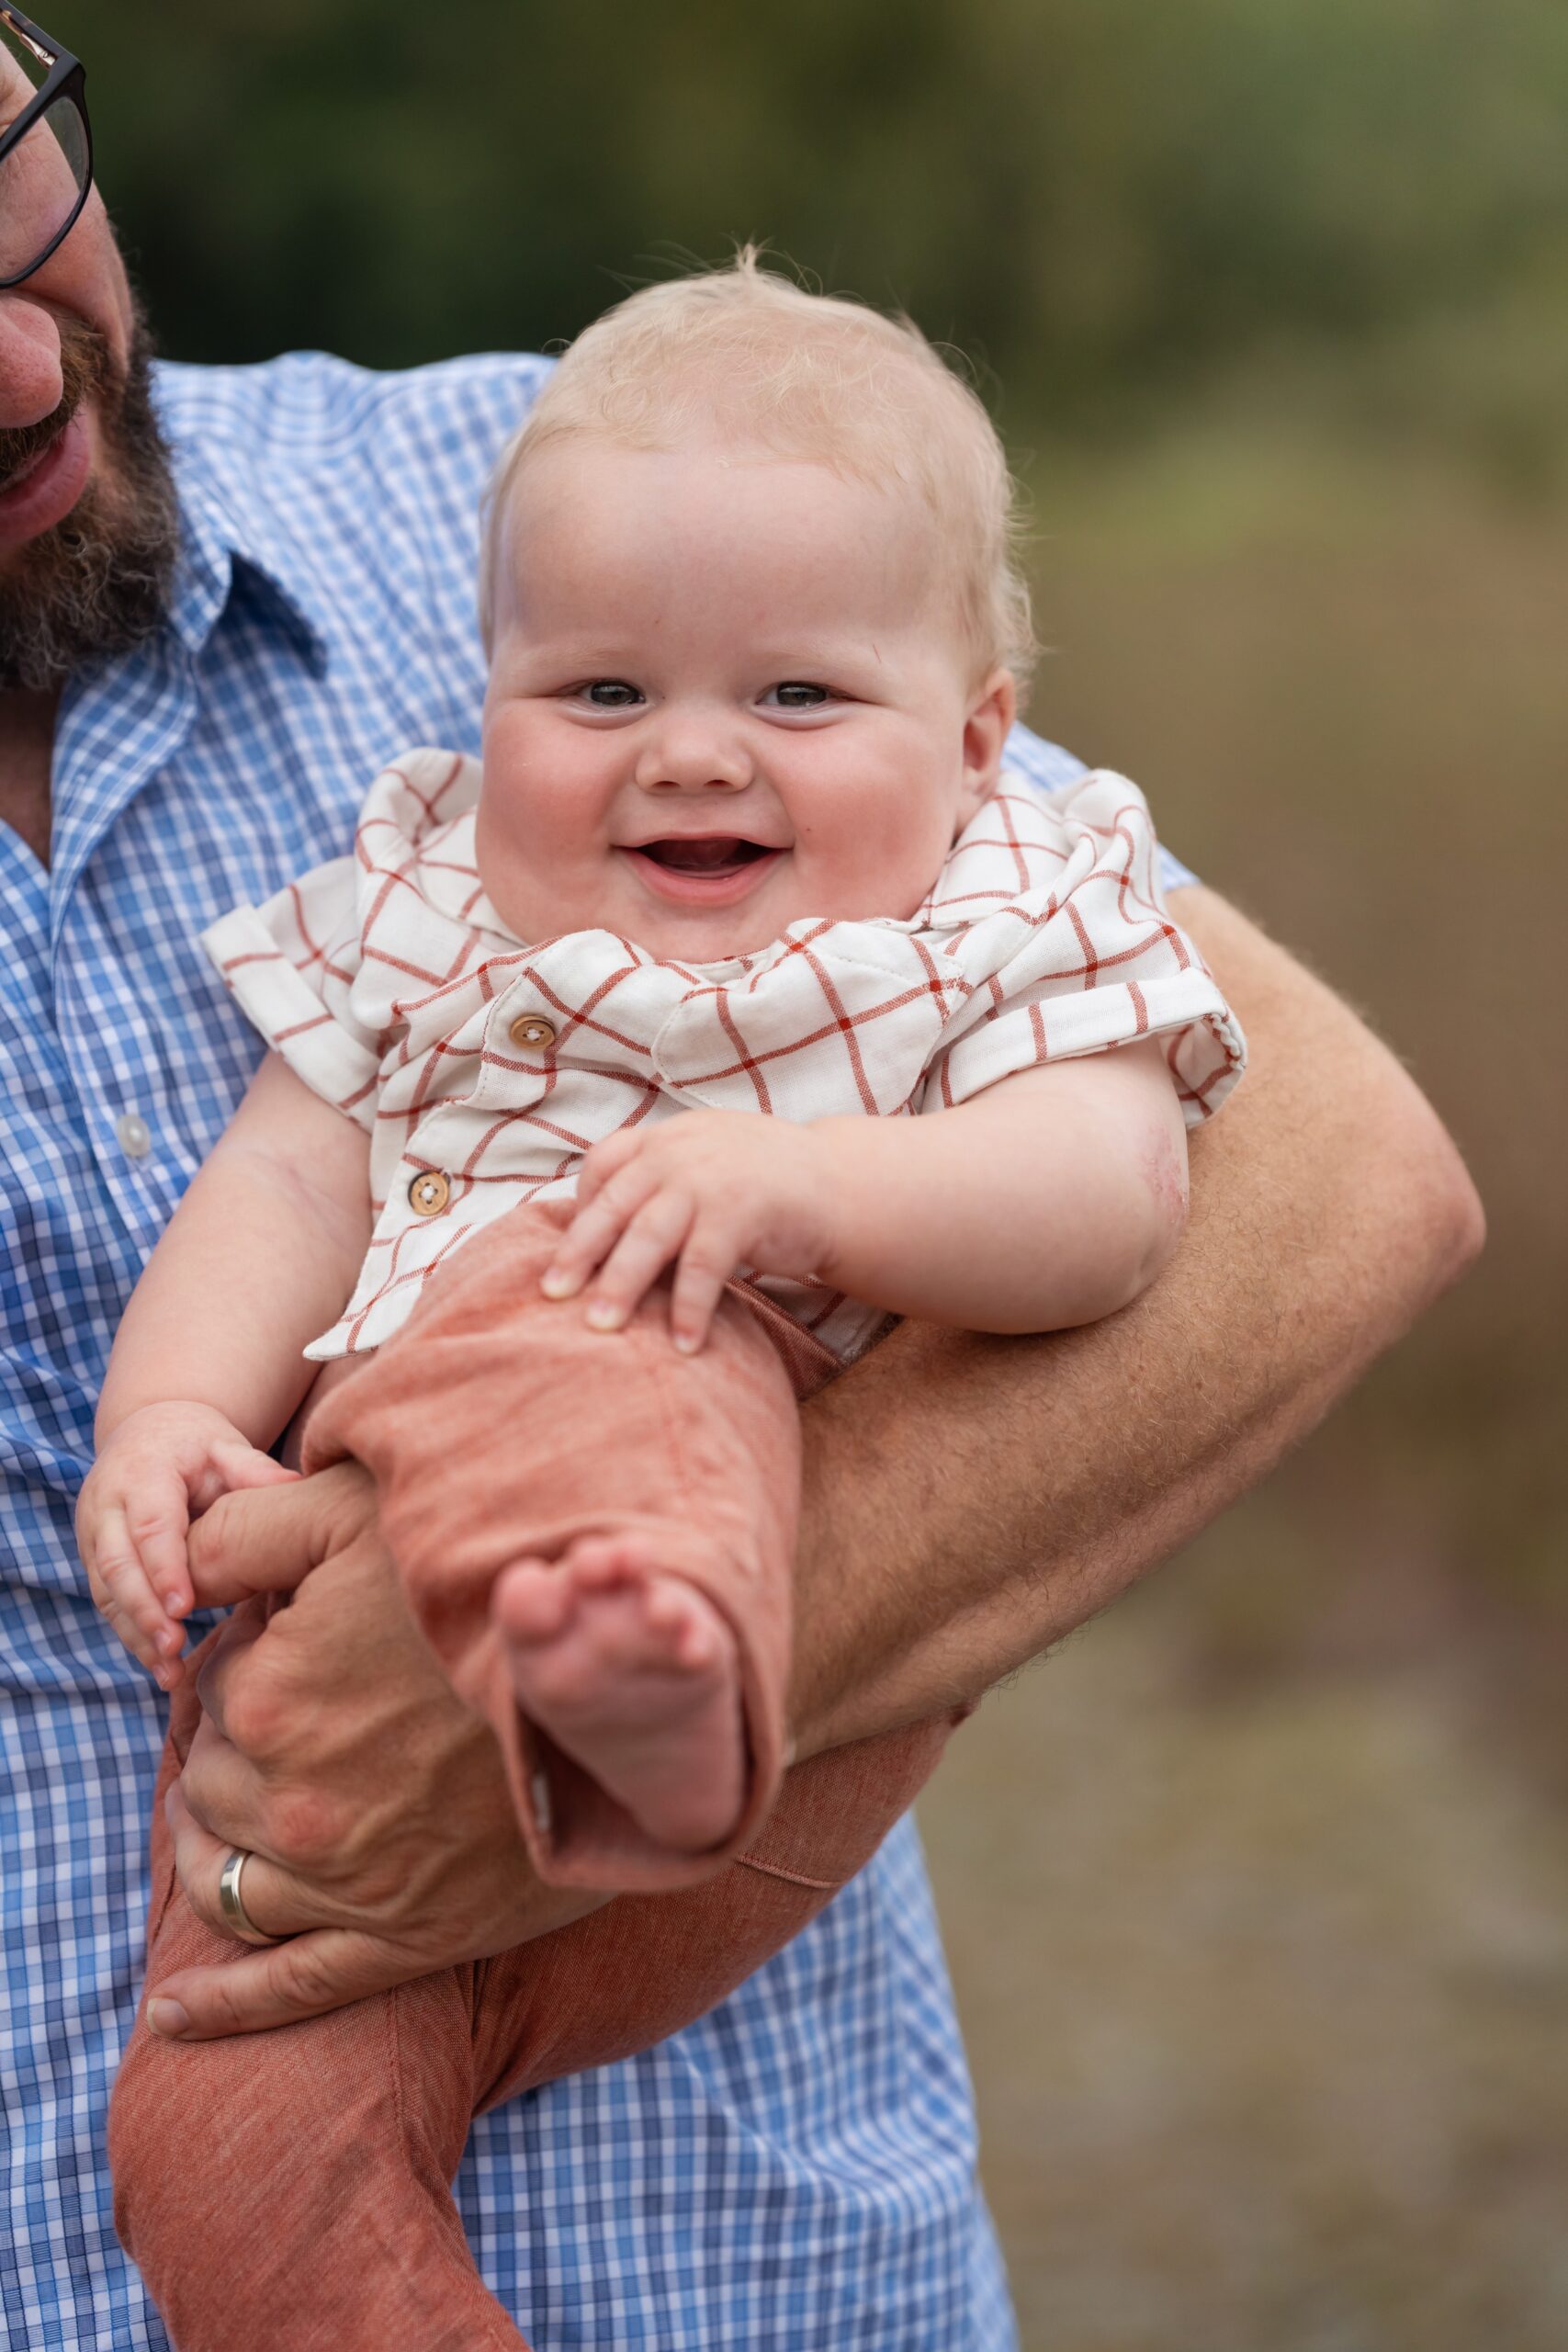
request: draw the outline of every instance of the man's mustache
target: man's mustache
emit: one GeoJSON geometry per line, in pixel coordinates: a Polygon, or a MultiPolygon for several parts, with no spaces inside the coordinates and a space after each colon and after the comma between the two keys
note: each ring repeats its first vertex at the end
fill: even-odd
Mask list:
{"type": "Polygon", "coordinates": [[[28,425],[0,429],[0,486],[4,486],[53,444],[88,394],[114,388],[118,379],[112,353],[104,334],[84,322],[70,320],[60,322],[62,396],[55,409],[47,416],[28,425]]]}

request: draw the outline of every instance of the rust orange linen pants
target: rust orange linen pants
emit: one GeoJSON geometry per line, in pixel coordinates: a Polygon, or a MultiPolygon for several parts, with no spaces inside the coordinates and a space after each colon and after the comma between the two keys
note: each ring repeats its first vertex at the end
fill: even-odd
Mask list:
{"type": "MultiPolygon", "coordinates": [[[[191,2045],[159,2042],[139,2017],[110,2106],[117,2228],[182,2352],[467,2352],[523,2342],[476,2273],[450,2192],[473,2116],[544,2082],[645,2049],[703,2015],[803,1928],[869,1857],[931,1771],[951,1727],[947,1719],[815,1758],[780,1777],[790,1555],[798,1496],[795,1402],[837,1367],[827,1352],[753,1295],[728,1297],[706,1350],[684,1359],[670,1344],[662,1287],[622,1336],[590,1333],[578,1303],[545,1302],[536,1283],[557,1229],[536,1211],[503,1216],[457,1252],[403,1330],[323,1400],[306,1430],[306,1469],[352,1456],[375,1475],[382,1529],[422,1628],[457,1690],[493,1723],[529,1849],[550,1877],[639,1886],[572,1926],[491,1959],[451,1968],[320,2018],[262,2034],[191,2045]],[[673,1871],[578,1770],[522,1723],[488,1619],[494,1576],[520,1554],[557,1555],[575,1534],[641,1526],[728,1616],[739,1646],[752,1771],[744,1823],[723,1852],[673,1871]]],[[[182,1968],[236,1956],[191,1910],[178,1885],[162,1805],[200,1716],[189,1679],[177,1696],[153,1810],[148,1989],[182,1968]]]]}

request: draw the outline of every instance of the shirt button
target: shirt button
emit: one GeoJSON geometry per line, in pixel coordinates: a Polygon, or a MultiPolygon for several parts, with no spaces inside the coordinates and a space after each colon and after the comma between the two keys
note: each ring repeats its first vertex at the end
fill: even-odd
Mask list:
{"type": "Polygon", "coordinates": [[[411,1206],[418,1216],[427,1218],[440,1216],[449,1204],[451,1188],[448,1177],[441,1171],[427,1170],[416,1175],[410,1183],[407,1196],[411,1206]]]}
{"type": "Polygon", "coordinates": [[[146,1122],[137,1114],[126,1114],[116,1119],[114,1131],[117,1140],[124,1153],[132,1159],[141,1159],[148,1156],[152,1148],[152,1133],[146,1122]]]}
{"type": "Polygon", "coordinates": [[[545,1048],[555,1043],[558,1032],[554,1023],[537,1015],[521,1015],[512,1023],[509,1032],[511,1041],[519,1047],[545,1048]]]}

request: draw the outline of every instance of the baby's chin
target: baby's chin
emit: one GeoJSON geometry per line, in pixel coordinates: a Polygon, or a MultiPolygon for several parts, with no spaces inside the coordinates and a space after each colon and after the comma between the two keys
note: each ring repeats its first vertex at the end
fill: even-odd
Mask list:
{"type": "Polygon", "coordinates": [[[714,965],[758,954],[784,935],[792,922],[805,918],[787,914],[776,920],[743,919],[736,910],[714,911],[671,920],[665,914],[616,927],[642,949],[660,959],[690,964],[714,965]]]}
{"type": "Polygon", "coordinates": [[[909,906],[890,906],[882,893],[874,905],[850,897],[826,905],[807,902],[806,894],[787,887],[788,876],[774,869],[753,896],[728,905],[671,905],[635,886],[609,889],[590,907],[575,905],[538,885],[513,898],[491,891],[491,900],[504,926],[526,945],[581,931],[604,931],[626,939],[653,957],[686,964],[715,965],[759,954],[784,936],[794,923],[913,917],[926,899],[926,889],[913,895],[909,906]]]}
{"type": "Polygon", "coordinates": [[[639,910],[637,917],[606,924],[659,959],[691,964],[712,965],[758,955],[784,937],[793,925],[823,922],[842,922],[913,916],[925,901],[925,891],[907,909],[892,909],[886,903],[808,903],[798,894],[769,891],[754,904],[724,909],[672,910],[661,908],[639,910]]]}

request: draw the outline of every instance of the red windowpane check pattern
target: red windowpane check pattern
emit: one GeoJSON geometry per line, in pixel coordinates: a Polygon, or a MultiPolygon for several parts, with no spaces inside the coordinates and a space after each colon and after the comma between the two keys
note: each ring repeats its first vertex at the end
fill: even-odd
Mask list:
{"type": "MultiPolygon", "coordinates": [[[[843,1114],[901,1117],[949,1107],[1032,1065],[1160,1035],[1190,1125],[1213,1114],[1242,1071],[1245,1041],[1195,946],[1171,921],[1156,887],[1155,831],[1143,796],[1122,777],[1099,771],[1050,798],[1009,776],[956,842],[925,904],[912,920],[799,921],[765,950],[713,966],[662,960],[610,931],[578,932],[528,945],[508,934],[483,892],[473,853],[479,763],[424,748],[408,752],[376,779],[363,806],[353,854],[314,870],[259,909],[241,907],[204,933],[204,944],[245,1012],[301,1078],[368,1131],[377,1226],[361,1275],[343,1317],[309,1351],[322,1359],[377,1347],[404,1320],[436,1266],[481,1225],[525,1199],[570,1195],[583,1152],[620,1128],[696,1106],[805,1119],[843,1114]],[[421,1216],[409,1188],[432,1171],[446,1180],[440,1214],[421,1216]],[[518,1023],[547,1023],[554,1037],[515,1044],[518,1023]]],[[[846,1361],[865,1347],[887,1318],[815,1283],[768,1277],[761,1285],[846,1361]]]]}

